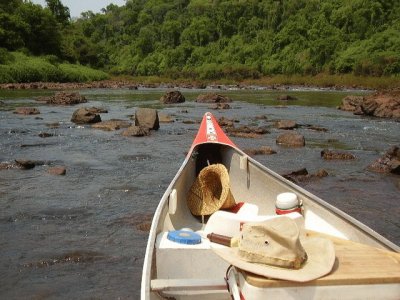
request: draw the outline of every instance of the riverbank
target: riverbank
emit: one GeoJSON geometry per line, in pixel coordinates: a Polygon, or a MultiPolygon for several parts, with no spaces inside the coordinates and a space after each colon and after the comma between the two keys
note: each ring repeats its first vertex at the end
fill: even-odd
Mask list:
{"type": "Polygon", "coordinates": [[[79,89],[102,88],[111,88],[116,89],[121,88],[136,89],[141,87],[148,88],[194,88],[203,89],[208,88],[231,89],[267,89],[286,90],[301,89],[348,90],[382,90],[400,88],[400,77],[362,77],[349,74],[341,75],[334,75],[320,74],[315,76],[309,76],[293,75],[291,76],[281,75],[270,77],[264,77],[257,79],[247,79],[239,81],[235,81],[227,79],[213,80],[215,81],[186,79],[181,78],[175,79],[164,77],[154,76],[138,77],[124,76],[114,77],[109,80],[105,80],[88,82],[43,82],[21,83],[10,83],[0,84],[0,89],[40,89],[63,90],[79,89]]]}

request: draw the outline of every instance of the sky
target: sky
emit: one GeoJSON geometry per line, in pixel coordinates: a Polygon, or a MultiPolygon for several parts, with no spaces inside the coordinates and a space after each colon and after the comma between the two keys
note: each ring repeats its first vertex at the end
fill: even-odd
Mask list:
{"type": "MultiPolygon", "coordinates": [[[[107,7],[110,3],[120,6],[124,5],[126,1],[124,0],[61,0],[61,3],[69,8],[71,17],[79,17],[81,13],[90,10],[96,13],[101,12],[101,9],[107,7]]],[[[32,3],[39,4],[45,7],[47,2],[44,0],[31,0],[32,3]]]]}

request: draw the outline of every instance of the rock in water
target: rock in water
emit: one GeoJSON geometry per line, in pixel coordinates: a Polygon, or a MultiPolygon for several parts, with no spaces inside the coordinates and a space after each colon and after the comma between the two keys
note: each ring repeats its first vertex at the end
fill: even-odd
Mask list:
{"type": "Polygon", "coordinates": [[[94,113],[89,109],[91,108],[87,108],[83,107],[85,108],[80,108],[75,111],[72,116],[71,121],[77,124],[81,124],[96,123],[101,122],[101,118],[99,114],[95,113],[94,113]]]}
{"type": "Polygon", "coordinates": [[[195,101],[195,102],[204,103],[225,103],[232,102],[232,98],[231,100],[229,97],[214,93],[206,93],[208,94],[203,94],[198,96],[195,101]]]}
{"type": "Polygon", "coordinates": [[[14,112],[15,114],[28,115],[33,115],[40,114],[40,112],[37,108],[31,107],[17,107],[14,112]]]}
{"type": "Polygon", "coordinates": [[[179,91],[169,91],[160,98],[160,102],[165,103],[163,104],[168,104],[181,103],[185,102],[185,98],[181,92],[179,91]]]}
{"type": "Polygon", "coordinates": [[[55,166],[57,167],[52,167],[48,169],[48,173],[52,175],[65,175],[66,173],[66,168],[62,166],[55,166]]]}
{"type": "Polygon", "coordinates": [[[129,127],[124,131],[123,130],[122,135],[127,137],[132,136],[140,137],[142,136],[146,136],[150,135],[150,131],[149,128],[145,127],[137,126],[134,125],[129,127]]]}
{"type": "Polygon", "coordinates": [[[292,132],[288,132],[280,135],[276,138],[276,143],[279,144],[286,146],[293,147],[301,147],[305,146],[305,139],[303,135],[296,133],[292,132]]]}
{"type": "Polygon", "coordinates": [[[137,126],[149,128],[151,130],[158,130],[159,128],[159,120],[157,110],[149,108],[138,108],[135,113],[135,125],[137,126]]]}

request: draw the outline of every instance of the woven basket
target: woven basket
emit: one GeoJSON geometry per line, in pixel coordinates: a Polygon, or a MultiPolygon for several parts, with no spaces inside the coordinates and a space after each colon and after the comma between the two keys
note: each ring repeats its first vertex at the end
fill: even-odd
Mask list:
{"type": "Polygon", "coordinates": [[[225,209],[233,207],[235,204],[235,200],[230,190],[229,174],[225,166],[221,164],[213,164],[201,170],[198,176],[189,191],[187,202],[189,208],[193,215],[200,216],[209,215],[220,209],[225,209]]]}

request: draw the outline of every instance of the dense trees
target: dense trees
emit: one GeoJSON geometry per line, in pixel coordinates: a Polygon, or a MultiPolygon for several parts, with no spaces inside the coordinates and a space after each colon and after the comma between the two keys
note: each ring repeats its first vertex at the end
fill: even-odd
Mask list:
{"type": "Polygon", "coordinates": [[[237,78],[282,74],[352,73],[358,75],[396,75],[400,73],[400,2],[396,0],[160,0],[127,0],[122,8],[111,4],[98,14],[90,12],[83,13],[79,19],[71,21],[68,8],[59,0],[46,0],[46,8],[21,0],[12,0],[0,4],[0,46],[10,51],[21,49],[26,53],[37,55],[53,54],[64,60],[106,70],[118,74],[143,75],[160,75],[208,78],[228,77],[237,78]]]}
{"type": "Polygon", "coordinates": [[[85,35],[89,40],[93,40],[93,34],[107,36],[104,26],[114,26],[117,19],[124,29],[114,32],[112,38],[104,38],[104,53],[109,59],[108,67],[113,72],[137,75],[166,74],[189,74],[202,77],[229,76],[236,77],[281,74],[314,74],[322,72],[339,73],[350,73],[370,75],[384,75],[397,74],[400,57],[400,51],[396,49],[400,41],[400,32],[398,26],[400,22],[400,5],[399,1],[369,0],[279,0],[248,0],[244,1],[234,0],[205,1],[195,0],[153,0],[149,1],[127,0],[126,5],[104,15],[95,15],[82,21],[78,21],[75,25],[84,26],[96,25],[92,35],[85,35]]]}

